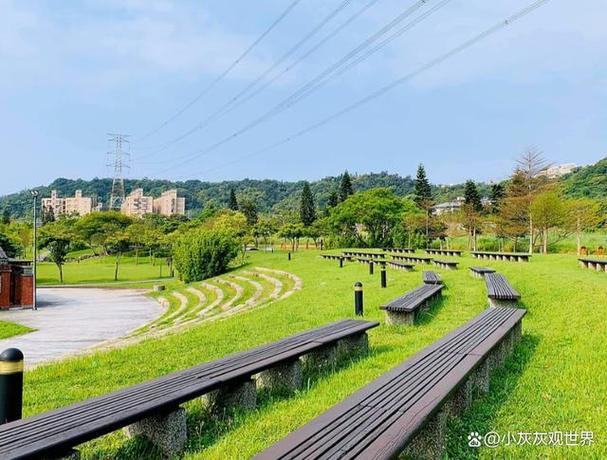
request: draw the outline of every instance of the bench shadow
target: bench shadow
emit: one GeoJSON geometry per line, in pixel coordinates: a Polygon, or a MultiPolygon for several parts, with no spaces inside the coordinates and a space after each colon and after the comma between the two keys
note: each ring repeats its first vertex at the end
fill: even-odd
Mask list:
{"type": "Polygon", "coordinates": [[[425,325],[432,321],[437,314],[443,309],[446,303],[446,300],[444,296],[440,296],[440,297],[433,301],[429,307],[429,308],[422,310],[417,316],[414,323],[414,326],[418,326],[425,325]]]}
{"type": "MultiPolygon", "coordinates": [[[[503,366],[495,370],[491,378],[490,388],[488,393],[478,398],[471,407],[466,410],[460,417],[452,418],[448,421],[445,448],[447,454],[444,458],[455,459],[478,459],[483,453],[487,454],[487,449],[472,448],[468,446],[468,435],[472,432],[477,432],[483,435],[493,430],[499,408],[509,399],[518,382],[528,365],[540,341],[538,335],[526,333],[521,337],[521,341],[516,345],[514,351],[508,358],[503,366]]],[[[512,427],[513,432],[521,427],[512,427]]]]}
{"type": "MultiPolygon", "coordinates": [[[[201,397],[182,405],[186,408],[187,416],[188,438],[184,454],[191,454],[212,446],[221,440],[223,436],[245,424],[256,423],[251,418],[252,411],[242,410],[237,410],[223,417],[212,416],[203,403],[201,397]]],[[[385,345],[373,346],[367,351],[349,356],[339,361],[335,366],[319,369],[309,370],[303,374],[303,384],[301,389],[294,393],[284,393],[262,389],[257,390],[257,407],[254,411],[260,411],[278,402],[292,398],[298,394],[307,392],[316,386],[321,379],[351,367],[361,360],[370,359],[390,351],[392,347],[385,345]]],[[[114,450],[95,446],[95,453],[90,457],[99,460],[111,458],[118,460],[127,460],[141,459],[160,460],[164,458],[159,450],[149,441],[141,437],[131,439],[120,442],[120,447],[114,450]]]]}

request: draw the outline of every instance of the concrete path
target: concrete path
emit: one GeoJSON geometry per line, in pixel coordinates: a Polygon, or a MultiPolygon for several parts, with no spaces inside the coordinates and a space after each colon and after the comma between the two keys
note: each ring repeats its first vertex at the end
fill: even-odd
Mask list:
{"type": "Polygon", "coordinates": [[[16,310],[0,312],[0,319],[21,324],[37,330],[33,332],[0,341],[0,351],[10,347],[18,348],[25,354],[25,366],[29,367],[78,353],[101,342],[123,336],[132,330],[154,319],[164,312],[164,307],[152,299],[145,297],[143,290],[82,288],[45,288],[38,291],[39,310],[35,311],[29,310],[16,310]]]}

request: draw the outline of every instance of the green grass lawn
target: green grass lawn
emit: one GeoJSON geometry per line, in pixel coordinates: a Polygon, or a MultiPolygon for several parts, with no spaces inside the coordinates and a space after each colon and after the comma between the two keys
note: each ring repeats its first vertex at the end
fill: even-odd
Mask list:
{"type": "MultiPolygon", "coordinates": [[[[322,260],[314,250],[294,254],[292,262],[287,261],[286,252],[250,254],[251,265],[287,270],[303,278],[303,289],[282,301],[220,321],[202,325],[179,334],[146,341],[130,347],[42,366],[25,374],[24,415],[31,415],[201,363],[340,319],[353,317],[353,283],[360,280],[364,285],[366,319],[381,320],[383,325],[369,332],[371,351],[369,355],[346,364],[334,373],[325,373],[307,380],[306,388],[288,399],[262,393],[257,411],[239,415],[229,423],[215,423],[206,419],[199,403],[195,401],[187,405],[190,436],[185,457],[193,459],[235,459],[248,458],[278,440],[486,308],[487,302],[484,282],[471,277],[466,267],[481,264],[493,267],[505,275],[520,292],[528,312],[523,323],[523,338],[504,368],[494,375],[490,393],[477,401],[467,413],[449,425],[447,458],[607,458],[607,313],[606,300],[607,274],[581,269],[572,255],[533,256],[531,263],[481,261],[462,256],[459,271],[441,271],[446,286],[443,299],[413,326],[387,327],[378,306],[421,283],[421,265],[412,273],[388,270],[388,289],[379,289],[379,270],[370,276],[366,265],[348,262],[343,269],[338,269],[338,262],[322,260]],[[472,431],[483,433],[492,430],[504,435],[508,432],[593,431],[594,445],[590,447],[506,447],[476,450],[467,447],[467,435],[472,431]]],[[[120,431],[82,446],[83,458],[154,458],[157,453],[144,441],[127,440],[120,431]]]]}
{"type": "Polygon", "coordinates": [[[0,321],[0,339],[4,339],[23,334],[34,331],[31,328],[18,324],[5,321],[0,321]]]}
{"type": "MultiPolygon", "coordinates": [[[[89,284],[114,283],[115,257],[111,256],[103,256],[83,260],[79,263],[71,262],[64,264],[64,284],[89,284]]],[[[161,264],[158,258],[153,266],[147,257],[140,257],[137,265],[134,257],[123,257],[120,261],[118,282],[129,282],[163,278],[168,278],[169,271],[165,261],[161,264]]],[[[60,284],[58,268],[53,262],[38,263],[38,285],[55,285],[60,284]]]]}

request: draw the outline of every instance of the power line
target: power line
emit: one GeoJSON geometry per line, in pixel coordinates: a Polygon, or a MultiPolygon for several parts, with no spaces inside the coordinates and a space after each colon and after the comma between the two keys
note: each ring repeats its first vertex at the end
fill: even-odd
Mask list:
{"type": "Polygon", "coordinates": [[[280,57],[277,61],[272,64],[253,81],[202,121],[193,127],[159,147],[159,149],[153,152],[152,155],[162,152],[174,144],[186,138],[207,126],[213,121],[223,114],[240,99],[254,88],[287,59],[296,52],[315,35],[328,23],[351,3],[353,0],[343,0],[336,8],[331,11],[311,30],[280,57]]]}
{"type": "Polygon", "coordinates": [[[109,138],[108,141],[113,145],[113,149],[107,152],[108,158],[108,162],[107,166],[113,168],[113,178],[109,204],[109,210],[121,209],[120,208],[125,199],[125,192],[123,170],[129,168],[129,159],[130,153],[125,149],[129,144],[128,135],[115,133],[108,133],[109,138]]]}
{"type": "MultiPolygon", "coordinates": [[[[353,49],[340,59],[322,71],[315,77],[289,96],[269,110],[230,135],[204,149],[194,152],[183,157],[185,160],[160,172],[163,172],[178,167],[196,158],[211,152],[228,142],[236,138],[290,107],[303,98],[306,91],[309,94],[311,88],[327,77],[357,55],[375,42],[431,0],[419,0],[403,11],[396,17],[353,49]]],[[[416,25],[421,21],[414,21],[416,25]]],[[[442,4],[447,3],[443,0],[442,4]]]]}
{"type": "Polygon", "coordinates": [[[338,118],[376,99],[424,72],[439,65],[445,61],[462,52],[526,16],[551,0],[537,0],[509,17],[445,53],[423,65],[414,71],[407,74],[380,88],[366,96],[336,112],[305,128],[251,153],[219,166],[215,168],[206,169],[207,172],[217,170],[248,158],[262,154],[275,149],[326,125],[338,118]]]}
{"type": "Polygon", "coordinates": [[[140,142],[155,134],[177,118],[195,104],[203,97],[207,94],[222,80],[261,42],[292,10],[301,0],[294,0],[267,29],[234,61],[217,77],[202,91],[193,99],[180,109],[173,115],[167,119],[158,126],[145,134],[138,140],[140,142]]]}

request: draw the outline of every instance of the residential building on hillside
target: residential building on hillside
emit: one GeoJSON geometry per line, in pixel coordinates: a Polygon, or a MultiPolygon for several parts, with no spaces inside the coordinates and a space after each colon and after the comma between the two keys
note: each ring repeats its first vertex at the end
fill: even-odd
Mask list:
{"type": "Polygon", "coordinates": [[[153,212],[164,215],[175,215],[173,214],[185,215],[185,198],[177,196],[177,189],[173,189],[163,192],[160,197],[153,200],[153,212]]]}
{"type": "Polygon", "coordinates": [[[137,217],[141,217],[146,214],[151,213],[155,213],[168,216],[176,214],[185,215],[185,197],[178,197],[177,190],[174,189],[163,192],[159,198],[154,198],[151,196],[144,195],[143,189],[139,188],[134,190],[126,197],[124,202],[121,207],[121,212],[127,215],[137,217]]]}
{"type": "Polygon", "coordinates": [[[51,197],[42,198],[41,203],[42,209],[47,212],[52,211],[54,216],[67,215],[86,215],[93,211],[93,210],[96,205],[96,199],[89,197],[84,197],[81,190],[75,190],[75,197],[69,197],[63,198],[59,197],[56,190],[51,190],[51,197]]]}
{"type": "MultiPolygon", "coordinates": [[[[441,215],[447,213],[451,213],[459,211],[465,203],[464,197],[456,197],[454,200],[437,204],[431,208],[432,214],[437,215],[441,215]]],[[[481,205],[484,207],[491,205],[492,201],[486,197],[481,197],[481,205]]]]}
{"type": "Polygon", "coordinates": [[[545,176],[549,178],[557,178],[570,173],[574,171],[577,167],[577,165],[573,163],[565,163],[567,164],[554,165],[547,168],[539,172],[537,176],[545,176]]]}
{"type": "Polygon", "coordinates": [[[139,188],[132,191],[125,199],[121,206],[121,212],[126,215],[134,217],[143,217],[143,215],[153,212],[153,206],[154,198],[151,196],[145,196],[142,188],[139,188]]]}

